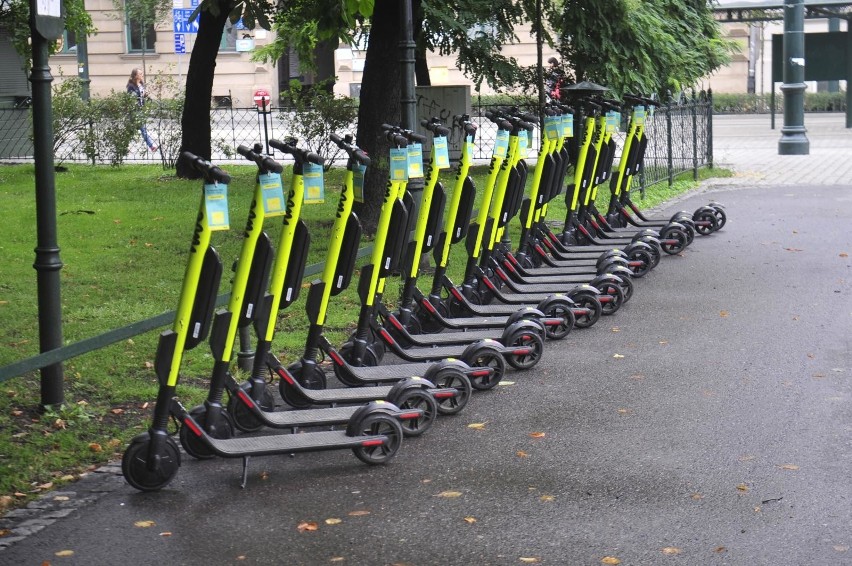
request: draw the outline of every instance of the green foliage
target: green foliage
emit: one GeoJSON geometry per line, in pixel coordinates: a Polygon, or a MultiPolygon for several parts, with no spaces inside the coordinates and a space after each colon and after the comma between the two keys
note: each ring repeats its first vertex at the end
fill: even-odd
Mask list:
{"type": "MultiPolygon", "coordinates": [[[[713,93],[713,108],[715,113],[771,113],[771,105],[770,94],[720,93],[713,93]]],[[[846,92],[831,93],[827,92],[806,92],[804,98],[804,112],[846,112],[846,92]]],[[[779,114],[783,112],[784,98],[781,93],[777,93],[775,100],[775,112],[779,114]]]]}
{"type": "Polygon", "coordinates": [[[608,86],[616,95],[628,92],[658,93],[675,92],[694,85],[698,80],[727,63],[736,43],[724,39],[708,5],[703,2],[684,2],[680,0],[612,0],[604,3],[593,0],[564,0],[562,11],[554,17],[551,23],[559,32],[559,50],[570,80],[578,82],[587,80],[608,86]]]}
{"type": "Polygon", "coordinates": [[[137,98],[129,93],[111,91],[110,95],[100,98],[94,98],[89,102],[91,119],[90,126],[83,135],[84,151],[89,161],[93,163],[108,163],[113,166],[120,166],[128,154],[130,145],[134,138],[139,135],[139,129],[145,122],[144,110],[139,107],[137,98]]]}
{"type": "MultiPolygon", "coordinates": [[[[27,73],[32,65],[32,55],[30,39],[29,10],[29,0],[3,0],[0,4],[0,27],[9,32],[15,49],[23,57],[27,73]]],[[[75,31],[80,34],[92,35],[98,31],[94,28],[91,18],[84,5],[84,0],[64,0],[62,4],[64,9],[66,29],[75,31]]],[[[55,53],[58,48],[58,43],[51,43],[48,47],[51,54],[55,53]]]]}
{"type": "Polygon", "coordinates": [[[184,103],[184,90],[172,74],[158,73],[146,83],[146,92],[151,96],[143,107],[147,128],[156,140],[164,169],[174,168],[179,155],[182,135],[181,119],[184,103]]]}
{"type": "Polygon", "coordinates": [[[333,133],[347,132],[351,130],[357,115],[357,102],[347,97],[338,97],[329,93],[320,84],[312,89],[304,89],[298,81],[292,81],[287,96],[291,105],[290,109],[281,113],[280,118],[289,134],[302,140],[302,144],[326,158],[325,170],[329,169],[334,159],[343,152],[337,145],[330,141],[329,136],[333,133]]]}
{"type": "Polygon", "coordinates": [[[81,98],[82,90],[82,84],[78,78],[73,77],[54,84],[52,94],[53,140],[54,161],[56,165],[60,165],[67,159],[71,158],[78,153],[79,146],[89,127],[90,113],[90,106],[81,98]]]}

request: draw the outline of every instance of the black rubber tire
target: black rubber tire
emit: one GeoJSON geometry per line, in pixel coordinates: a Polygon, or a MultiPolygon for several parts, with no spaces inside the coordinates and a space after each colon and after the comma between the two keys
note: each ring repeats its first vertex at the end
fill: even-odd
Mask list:
{"type": "Polygon", "coordinates": [[[454,388],[458,391],[458,395],[445,399],[437,400],[437,405],[438,413],[443,416],[455,415],[465,408],[471,396],[473,387],[469,378],[459,370],[454,368],[445,368],[429,378],[438,388],[454,388]]]}
{"type": "Polygon", "coordinates": [[[471,367],[489,367],[495,370],[491,376],[485,377],[475,377],[471,379],[471,384],[474,389],[482,391],[491,389],[498,384],[505,374],[506,367],[506,363],[502,355],[496,350],[492,348],[484,348],[476,352],[470,359],[463,360],[471,367]]]}
{"type": "MultiPolygon", "coordinates": [[[[304,389],[325,389],[327,386],[327,381],[324,373],[318,366],[311,366],[313,369],[310,375],[305,375],[301,362],[295,362],[288,367],[288,370],[291,374],[299,383],[304,389]]],[[[313,405],[293,387],[289,385],[284,379],[279,381],[279,392],[283,400],[292,407],[297,408],[307,408],[313,405]]]]}
{"type": "Polygon", "coordinates": [[[172,437],[167,437],[165,447],[164,454],[160,455],[159,470],[153,472],[147,469],[147,462],[150,439],[143,441],[131,443],[123,454],[121,468],[126,481],[135,489],[146,492],[156,491],[168,485],[176,475],[180,466],[180,455],[178,446],[172,437]]]}
{"type": "Polygon", "coordinates": [[[532,351],[528,354],[522,355],[515,355],[509,354],[505,355],[507,363],[516,369],[521,370],[527,370],[532,368],[541,360],[544,350],[544,343],[542,337],[537,333],[527,330],[520,330],[507,340],[507,346],[524,346],[531,347],[532,351]]]}
{"type": "Polygon", "coordinates": [[[436,400],[426,389],[410,388],[402,393],[395,401],[397,406],[402,410],[409,409],[420,409],[424,412],[420,418],[403,420],[400,424],[406,437],[416,437],[421,435],[431,428],[438,414],[438,405],[436,400]]]}
{"type": "Polygon", "coordinates": [[[589,310],[589,314],[579,315],[575,316],[575,327],[580,328],[588,328],[592,326],[599,320],[602,315],[603,310],[602,305],[595,295],[590,292],[581,292],[571,296],[577,307],[589,310]]]}
{"type": "MultiPolygon", "coordinates": [[[[255,432],[263,428],[264,423],[259,420],[239,398],[237,394],[230,396],[227,406],[228,413],[230,414],[235,427],[242,432],[255,432]]],[[[260,400],[255,402],[263,412],[270,412],[274,410],[274,399],[272,394],[267,387],[264,387],[260,400]]],[[[243,383],[240,387],[248,394],[250,383],[243,383]]]]}
{"type": "Polygon", "coordinates": [[[366,416],[359,426],[361,436],[384,435],[389,437],[389,443],[377,446],[360,446],[352,449],[356,457],[363,462],[370,465],[378,465],[385,464],[396,455],[401,445],[403,437],[403,431],[399,422],[388,415],[380,413],[375,413],[366,416]]]}
{"type": "MultiPolygon", "coordinates": [[[[180,444],[191,457],[198,459],[212,459],[215,455],[210,450],[186,425],[182,423],[179,429],[179,435],[180,444]]],[[[215,439],[226,439],[234,437],[234,426],[226,410],[222,410],[220,421],[221,422],[217,423],[215,439]]],[[[201,428],[206,430],[207,414],[202,405],[189,411],[192,417],[201,428]]]]}
{"type": "Polygon", "coordinates": [[[570,305],[557,303],[548,306],[544,313],[545,317],[550,318],[562,318],[564,322],[557,326],[545,326],[545,333],[547,338],[553,340],[560,340],[566,338],[574,327],[576,323],[576,318],[570,305]]]}
{"type": "Polygon", "coordinates": [[[607,302],[601,303],[602,309],[602,315],[607,316],[615,314],[621,307],[624,301],[624,294],[620,285],[612,283],[604,283],[599,286],[602,295],[605,294],[611,296],[613,299],[607,302]]]}

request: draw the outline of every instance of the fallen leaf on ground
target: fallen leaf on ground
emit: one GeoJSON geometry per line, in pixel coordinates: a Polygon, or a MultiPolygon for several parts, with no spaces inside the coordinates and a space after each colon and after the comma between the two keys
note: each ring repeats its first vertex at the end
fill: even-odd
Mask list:
{"type": "Polygon", "coordinates": [[[704,498],[704,497],[702,494],[698,493],[694,493],[691,495],[691,499],[696,500],[700,500],[704,498]]]}
{"type": "Polygon", "coordinates": [[[141,528],[148,528],[153,526],[157,523],[151,520],[141,520],[136,522],[135,521],[134,526],[141,528]]]}
{"type": "Polygon", "coordinates": [[[790,470],[792,471],[799,470],[799,466],[792,464],[784,464],[777,467],[781,468],[779,469],[786,470],[790,470]]]}
{"type": "Polygon", "coordinates": [[[348,513],[349,516],[354,516],[352,517],[361,516],[365,516],[370,514],[370,511],[364,510],[357,510],[348,513]]]}
{"type": "Polygon", "coordinates": [[[720,317],[725,318],[729,316],[729,312],[724,310],[722,311],[720,311],[720,317]]]}
{"type": "Polygon", "coordinates": [[[110,411],[112,414],[119,415],[123,414],[125,411],[124,409],[120,408],[115,408],[110,411]]]}
{"type": "Polygon", "coordinates": [[[473,524],[477,522],[477,519],[471,516],[468,516],[463,519],[466,523],[471,524],[473,524]]]}
{"type": "Polygon", "coordinates": [[[9,535],[12,532],[8,529],[0,529],[0,537],[4,537],[9,535]]]}
{"type": "Polygon", "coordinates": [[[669,344],[669,341],[665,340],[658,341],[660,345],[665,345],[669,344]]]}
{"type": "Polygon", "coordinates": [[[532,438],[543,438],[547,435],[543,432],[533,432],[528,435],[532,438]]]}
{"type": "Polygon", "coordinates": [[[620,408],[616,411],[620,414],[627,414],[630,412],[629,409],[624,408],[620,408]]]}
{"type": "Polygon", "coordinates": [[[97,443],[90,443],[88,446],[90,451],[97,453],[97,452],[101,452],[103,449],[101,445],[97,443]]]}
{"type": "Polygon", "coordinates": [[[848,551],[849,547],[847,546],[836,545],[832,548],[836,551],[839,552],[844,552],[848,551]]]}
{"type": "Polygon", "coordinates": [[[811,353],[808,353],[807,356],[809,359],[813,359],[815,358],[815,354],[811,353]]]}
{"type": "Polygon", "coordinates": [[[329,518],[324,521],[328,525],[334,525],[342,523],[342,519],[338,518],[329,518]]]}
{"type": "Polygon", "coordinates": [[[340,562],[345,560],[345,558],[341,556],[335,556],[337,557],[332,557],[330,560],[330,562],[340,562]]]}
{"type": "Polygon", "coordinates": [[[513,385],[516,383],[514,381],[510,381],[502,380],[497,384],[500,386],[508,386],[513,385]]]}
{"type": "Polygon", "coordinates": [[[481,430],[485,428],[485,423],[472,423],[468,425],[468,428],[479,430],[481,430]]]}
{"type": "Polygon", "coordinates": [[[616,557],[610,556],[605,556],[601,561],[602,564],[611,565],[616,565],[621,564],[621,560],[616,557]]]}
{"type": "Polygon", "coordinates": [[[462,493],[458,491],[444,491],[435,495],[435,497],[454,498],[461,497],[462,493]]]}
{"type": "Polygon", "coordinates": [[[524,563],[538,563],[540,562],[540,558],[536,557],[520,557],[519,560],[524,563]]]}
{"type": "Polygon", "coordinates": [[[736,485],[736,489],[740,491],[745,492],[749,491],[749,487],[745,484],[743,483],[736,485]]]}
{"type": "Polygon", "coordinates": [[[263,480],[267,480],[269,477],[269,472],[267,471],[262,471],[259,475],[260,479],[263,480]]]}
{"type": "Polygon", "coordinates": [[[60,479],[60,480],[65,481],[72,481],[76,479],[77,478],[73,475],[69,474],[67,475],[63,475],[60,479]]]}
{"type": "Polygon", "coordinates": [[[760,505],[756,506],[753,509],[755,513],[759,513],[763,510],[762,509],[760,505]]]}
{"type": "Polygon", "coordinates": [[[848,254],[849,253],[844,252],[841,252],[838,256],[844,258],[849,257],[848,254]]]}
{"type": "Polygon", "coordinates": [[[539,497],[539,500],[543,502],[551,502],[555,500],[555,496],[551,495],[543,495],[539,497]]]}
{"type": "Polygon", "coordinates": [[[614,353],[613,358],[617,359],[621,359],[624,358],[624,355],[619,354],[615,354],[614,353]]]}
{"type": "Polygon", "coordinates": [[[59,557],[69,557],[74,555],[74,551],[72,550],[62,550],[55,553],[55,555],[59,557]]]}
{"type": "Polygon", "coordinates": [[[25,413],[21,410],[13,410],[12,412],[11,410],[11,415],[17,417],[21,416],[25,413]]]}
{"type": "Polygon", "coordinates": [[[798,248],[786,247],[788,248],[783,248],[787,251],[794,252],[799,252],[804,250],[798,248]]]}
{"type": "Polygon", "coordinates": [[[629,375],[629,379],[638,380],[644,379],[646,377],[642,374],[635,374],[630,376],[629,375]]]}
{"type": "Polygon", "coordinates": [[[516,454],[516,456],[523,458],[525,458],[529,456],[529,454],[523,451],[518,451],[516,454]]]}
{"type": "Polygon", "coordinates": [[[312,531],[317,531],[319,527],[317,522],[310,521],[300,523],[297,527],[298,532],[312,531]]]}
{"type": "Polygon", "coordinates": [[[674,547],[665,547],[662,549],[662,553],[668,555],[676,555],[681,553],[682,552],[680,548],[674,547]]]}
{"type": "Polygon", "coordinates": [[[165,531],[167,532],[163,532],[159,533],[159,536],[164,537],[168,537],[172,536],[172,532],[165,531]]]}
{"type": "Polygon", "coordinates": [[[240,555],[236,557],[237,562],[238,561],[243,561],[247,558],[246,557],[245,555],[240,555]]]}
{"type": "Polygon", "coordinates": [[[617,326],[613,326],[615,327],[612,327],[611,331],[615,333],[620,332],[620,328],[617,326]]]}
{"type": "Polygon", "coordinates": [[[146,402],[142,404],[140,408],[143,409],[143,410],[148,408],[149,404],[149,402],[146,402]]]}
{"type": "Polygon", "coordinates": [[[743,462],[747,461],[751,461],[755,459],[755,456],[753,455],[743,455],[739,457],[739,461],[743,461],[743,462]]]}
{"type": "Polygon", "coordinates": [[[716,548],[715,547],[714,552],[719,553],[726,552],[727,550],[727,548],[723,546],[720,546],[716,548]]]}

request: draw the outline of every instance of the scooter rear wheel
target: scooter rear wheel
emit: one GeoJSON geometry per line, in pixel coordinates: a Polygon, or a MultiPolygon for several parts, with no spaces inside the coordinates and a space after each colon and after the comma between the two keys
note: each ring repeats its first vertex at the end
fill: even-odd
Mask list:
{"type": "Polygon", "coordinates": [[[601,303],[602,311],[602,315],[611,315],[616,313],[620,308],[624,301],[624,293],[622,289],[618,284],[612,283],[604,283],[599,288],[602,294],[610,297],[609,301],[601,303]]]}
{"type": "Polygon", "coordinates": [[[378,413],[369,415],[359,424],[360,436],[384,435],[390,439],[386,444],[372,446],[360,446],[353,448],[353,452],[358,459],[367,464],[372,465],[386,464],[397,453],[401,445],[403,434],[402,427],[396,419],[384,414],[378,413]]]}
{"type": "Polygon", "coordinates": [[[560,318],[564,321],[556,326],[545,326],[546,337],[553,340],[561,340],[568,336],[576,322],[576,318],[570,305],[557,303],[549,306],[543,311],[546,318],[560,318]]]}
{"type": "Polygon", "coordinates": [[[488,376],[478,376],[471,379],[471,384],[474,389],[481,390],[488,390],[496,386],[501,380],[505,373],[506,363],[502,355],[496,349],[488,347],[477,350],[471,358],[464,361],[472,367],[486,367],[490,368],[494,371],[488,376]]]}
{"type": "Polygon", "coordinates": [[[150,439],[144,441],[132,442],[125,451],[122,458],[122,472],[128,484],[138,490],[147,492],[159,490],[167,485],[177,474],[180,464],[180,455],[178,446],[172,437],[166,437],[164,453],[160,455],[159,468],[154,471],[149,470],[147,464],[150,439]]]}
{"type": "MultiPolygon", "coordinates": [[[[310,366],[312,370],[306,371],[300,361],[290,365],[288,370],[295,380],[306,389],[325,389],[327,385],[326,377],[323,371],[318,367],[314,365],[310,366]]],[[[282,379],[279,382],[279,392],[283,400],[289,405],[295,408],[307,408],[311,406],[311,402],[298,392],[299,391],[282,379]]]]}
{"type": "Polygon", "coordinates": [[[421,435],[429,429],[433,425],[438,413],[438,404],[434,397],[427,391],[423,389],[416,389],[412,388],[403,392],[396,401],[397,406],[401,409],[419,409],[423,411],[423,415],[416,419],[406,419],[401,422],[403,433],[406,437],[416,437],[421,435]]]}
{"type": "Polygon", "coordinates": [[[602,304],[595,295],[590,292],[580,292],[570,295],[577,308],[584,309],[588,312],[581,314],[575,314],[575,326],[579,328],[587,328],[593,326],[600,318],[602,314],[602,304]]]}
{"type": "Polygon", "coordinates": [[[429,378],[438,388],[454,388],[458,391],[458,395],[445,399],[437,400],[437,409],[439,414],[444,416],[457,414],[466,406],[472,393],[473,388],[471,382],[465,374],[454,368],[445,368],[429,378]]]}
{"type": "Polygon", "coordinates": [[[522,370],[526,370],[535,366],[540,360],[543,354],[544,348],[544,343],[540,335],[528,330],[521,330],[516,333],[507,340],[507,346],[520,346],[530,348],[530,352],[526,354],[515,355],[511,354],[506,354],[506,360],[508,364],[517,369],[522,370]]]}

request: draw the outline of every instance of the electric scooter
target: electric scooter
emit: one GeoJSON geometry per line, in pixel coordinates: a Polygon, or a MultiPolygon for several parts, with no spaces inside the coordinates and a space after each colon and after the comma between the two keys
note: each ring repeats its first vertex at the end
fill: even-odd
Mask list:
{"type": "Polygon", "coordinates": [[[352,417],[345,430],[302,433],[298,435],[280,435],[249,438],[216,438],[216,430],[209,434],[203,424],[196,421],[175,396],[183,352],[196,346],[205,338],[209,330],[223,265],[211,241],[212,231],[227,229],[227,185],[231,178],[223,171],[189,152],[184,152],[180,157],[203,176],[204,188],[195,225],[189,257],[173,327],[161,334],[154,365],[159,382],[157,401],[149,430],[135,437],[123,454],[122,471],[129,484],[140,491],[156,491],[166,486],[176,475],[180,466],[180,453],[177,443],[168,431],[169,417],[174,418],[189,430],[214,455],[229,458],[241,458],[243,463],[242,486],[247,482],[248,462],[251,457],[333,449],[351,449],[359,459],[369,464],[385,464],[398,452],[403,437],[401,425],[387,410],[397,411],[390,403],[373,402],[360,408],[352,417]]]}
{"type": "MultiPolygon", "coordinates": [[[[274,411],[274,403],[264,380],[265,359],[270,350],[275,320],[270,314],[293,303],[298,297],[309,237],[305,226],[299,219],[304,162],[319,161],[319,156],[297,149],[294,144],[281,144],[282,150],[295,156],[293,185],[286,201],[281,183],[281,165],[271,158],[263,156],[259,145],[253,150],[241,145],[236,152],[259,166],[254,195],[233,285],[228,309],[216,316],[226,321],[218,325],[220,336],[214,337],[216,361],[210,394],[205,404],[190,411],[195,420],[210,428],[211,421],[208,406],[220,404],[223,387],[229,394],[227,412],[237,429],[251,433],[264,427],[295,430],[299,428],[346,424],[358,408],[354,406],[308,411],[274,411]],[[239,385],[228,370],[229,362],[237,327],[253,323],[257,326],[260,336],[251,378],[245,384],[239,385]],[[265,293],[273,251],[268,237],[262,230],[265,217],[284,216],[278,249],[290,253],[280,253],[275,257],[271,291],[265,293]]],[[[375,400],[387,400],[404,409],[399,414],[406,436],[416,436],[429,428],[431,413],[425,409],[418,415],[411,401],[413,396],[427,395],[411,391],[424,389],[420,382],[406,382],[389,391],[363,392],[338,399],[338,403],[365,403],[375,400]]],[[[182,427],[180,437],[186,451],[195,458],[213,457],[203,444],[196,443],[189,430],[182,427]]],[[[215,411],[221,418],[215,429],[220,430],[219,438],[227,438],[230,423],[224,420],[225,411],[215,411]]]]}

